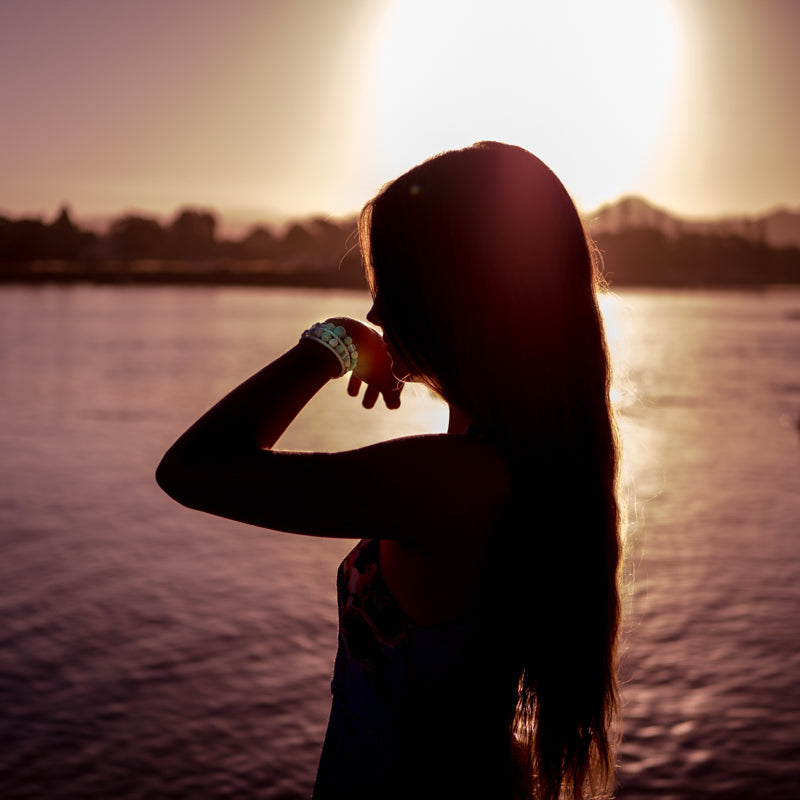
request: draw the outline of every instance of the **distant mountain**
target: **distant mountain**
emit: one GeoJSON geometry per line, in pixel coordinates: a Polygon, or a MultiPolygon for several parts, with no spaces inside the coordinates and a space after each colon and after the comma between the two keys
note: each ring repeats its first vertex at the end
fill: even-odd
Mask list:
{"type": "Polygon", "coordinates": [[[800,247],[800,211],[793,212],[785,209],[778,209],[763,217],[762,222],[765,229],[765,241],[773,247],[800,247]]]}
{"type": "Polygon", "coordinates": [[[752,217],[741,216],[707,220],[682,218],[652,204],[640,197],[630,196],[613,203],[604,205],[593,212],[585,215],[585,220],[593,236],[636,230],[655,230],[670,238],[691,234],[714,236],[737,236],[755,244],[765,244],[772,248],[800,247],[800,210],[779,209],[752,217]]]}

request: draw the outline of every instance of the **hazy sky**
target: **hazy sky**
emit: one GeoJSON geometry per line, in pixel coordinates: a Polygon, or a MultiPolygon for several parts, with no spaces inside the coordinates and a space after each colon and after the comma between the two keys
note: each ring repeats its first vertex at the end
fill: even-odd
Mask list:
{"type": "Polygon", "coordinates": [[[432,153],[484,139],[508,140],[533,150],[556,170],[585,211],[623,194],[640,194],[680,214],[701,216],[762,211],[781,204],[800,208],[800,2],[789,0],[281,0],[0,0],[0,212],[51,216],[66,202],[78,219],[136,209],[170,216],[181,205],[213,207],[230,222],[321,212],[336,215],[355,210],[385,182],[432,153]]]}

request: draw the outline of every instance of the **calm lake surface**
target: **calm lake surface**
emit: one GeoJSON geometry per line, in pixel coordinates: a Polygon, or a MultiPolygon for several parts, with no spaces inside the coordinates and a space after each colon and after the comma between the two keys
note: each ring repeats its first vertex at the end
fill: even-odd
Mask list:
{"type": "MultiPolygon", "coordinates": [[[[159,491],[151,477],[162,452],[187,425],[228,389],[290,346],[309,323],[336,313],[364,316],[369,304],[365,294],[300,290],[44,286],[0,288],[0,798],[260,798],[300,798],[309,796],[327,717],[336,632],[335,569],[352,542],[316,540],[254,529],[182,509],[159,491]]],[[[617,366],[616,395],[625,445],[624,482],[629,503],[629,590],[623,667],[625,735],[620,754],[619,799],[800,798],[800,291],[776,290],[761,293],[624,291],[603,301],[617,366]]],[[[341,450],[392,436],[444,429],[444,409],[420,389],[407,391],[401,411],[365,411],[348,397],[343,382],[328,385],[280,442],[285,448],[341,450]]]]}

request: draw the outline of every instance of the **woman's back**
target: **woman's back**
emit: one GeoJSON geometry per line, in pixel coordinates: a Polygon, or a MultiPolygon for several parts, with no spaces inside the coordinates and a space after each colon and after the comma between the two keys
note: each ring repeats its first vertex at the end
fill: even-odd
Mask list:
{"type": "Polygon", "coordinates": [[[478,609],[457,623],[421,626],[404,612],[382,578],[381,544],[377,539],[361,541],[340,565],[337,582],[341,639],[334,672],[332,710],[315,789],[314,798],[510,797],[509,708],[517,691],[513,679],[500,683],[498,654],[487,651],[489,616],[478,609]]]}
{"type": "Polygon", "coordinates": [[[407,616],[421,625],[440,625],[460,621],[475,613],[476,608],[486,600],[482,589],[487,560],[503,518],[510,491],[510,477],[508,467],[500,451],[483,435],[466,434],[419,438],[414,460],[408,460],[432,488],[431,502],[424,505],[412,498],[398,497],[396,505],[386,513],[402,520],[408,534],[397,538],[380,538],[380,527],[373,533],[380,541],[380,571],[382,580],[407,616]],[[429,507],[435,503],[435,511],[429,507]]]}

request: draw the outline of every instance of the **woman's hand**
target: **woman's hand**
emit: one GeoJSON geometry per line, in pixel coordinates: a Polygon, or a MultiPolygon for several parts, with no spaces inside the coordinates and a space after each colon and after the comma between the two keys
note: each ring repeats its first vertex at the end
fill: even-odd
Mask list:
{"type": "Polygon", "coordinates": [[[342,325],[357,346],[358,360],[356,368],[350,376],[347,389],[349,395],[354,397],[358,396],[362,383],[367,385],[361,403],[366,408],[373,408],[381,394],[388,409],[395,409],[400,407],[400,394],[404,383],[397,379],[392,371],[392,360],[383,337],[373,328],[357,320],[343,317],[330,319],[337,325],[342,325]]]}

